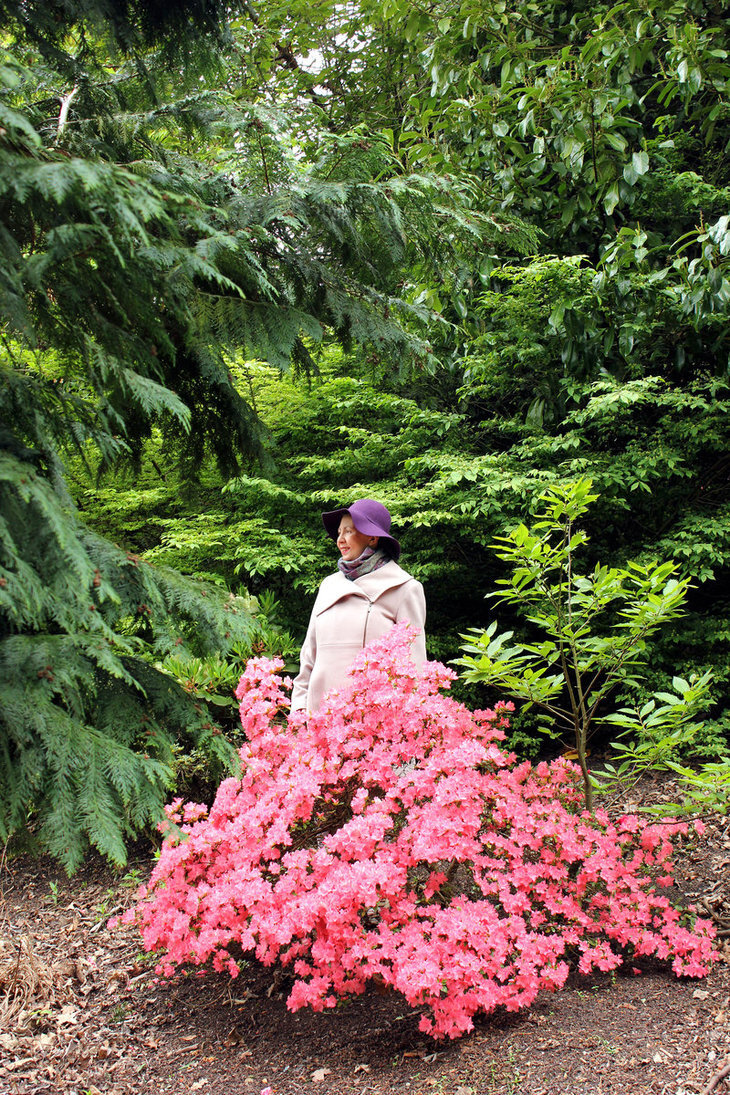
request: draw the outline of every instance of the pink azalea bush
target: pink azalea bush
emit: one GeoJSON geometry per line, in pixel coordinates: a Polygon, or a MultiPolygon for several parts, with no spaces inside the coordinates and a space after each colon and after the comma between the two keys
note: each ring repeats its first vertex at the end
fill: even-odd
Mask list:
{"type": "Polygon", "coordinates": [[[243,956],[286,966],[293,978],[288,1007],[332,1008],[339,998],[363,992],[370,981],[399,991],[411,1005],[424,1007],[421,1029],[437,1037],[455,1037],[470,1029],[475,1013],[528,1007],[540,990],[562,986],[574,962],[582,972],[616,969],[624,960],[651,955],[667,960],[677,975],[703,976],[713,955],[711,924],[678,911],[657,888],[672,881],[670,836],[687,831],[687,824],[650,824],[633,815],[612,823],[604,812],[582,812],[577,768],[566,762],[519,764],[500,748],[507,705],[474,713],[443,693],[454,674],[436,662],[416,670],[409,659],[410,629],[401,624],[358,656],[348,686],[328,695],[318,715],[289,714],[287,684],[277,673],[282,663],[257,658],[248,663],[236,693],[248,742],[241,750],[242,776],[223,781],[211,809],[177,800],[168,809],[168,837],[150,881],[125,919],[139,923],[146,949],[161,952],[160,972],[169,977],[177,967],[207,964],[236,976],[243,956]]]}

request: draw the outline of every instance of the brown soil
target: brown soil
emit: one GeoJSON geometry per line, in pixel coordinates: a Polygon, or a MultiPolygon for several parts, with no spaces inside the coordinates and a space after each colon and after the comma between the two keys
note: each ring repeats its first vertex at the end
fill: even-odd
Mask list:
{"type": "Polygon", "coordinates": [[[287,1012],[281,986],[271,971],[252,967],[235,982],[224,976],[180,976],[171,983],[159,983],[132,927],[108,930],[107,919],[127,906],[150,861],[140,860],[122,876],[94,863],[70,880],[50,862],[21,859],[4,865],[0,880],[0,1095],[188,1095],[257,1095],[268,1086],[273,1094],[356,1095],[583,1095],[693,1095],[730,1092],[730,822],[709,824],[706,837],[679,856],[678,887],[684,899],[702,902],[715,916],[721,935],[722,958],[706,981],[679,980],[658,965],[604,979],[575,977],[562,992],[541,997],[529,1013],[481,1018],[472,1034],[449,1044],[431,1042],[418,1032],[418,1015],[400,999],[372,993],[324,1014],[287,1012]]]}

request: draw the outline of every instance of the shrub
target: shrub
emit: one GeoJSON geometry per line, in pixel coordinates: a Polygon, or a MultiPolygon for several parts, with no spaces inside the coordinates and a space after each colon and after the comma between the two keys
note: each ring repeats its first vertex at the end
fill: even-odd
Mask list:
{"type": "Polygon", "coordinates": [[[146,949],[161,952],[159,972],[170,977],[178,966],[209,964],[236,977],[243,955],[287,967],[294,976],[288,1006],[334,1007],[338,999],[363,992],[370,981],[395,990],[424,1011],[420,1028],[436,1037],[456,1037],[471,1028],[474,1014],[530,1006],[539,990],[562,986],[574,961],[581,972],[616,969],[625,959],[651,955],[670,961],[676,975],[702,976],[713,954],[711,924],[678,911],[658,888],[671,881],[671,835],[687,831],[686,824],[650,824],[633,815],[612,823],[605,814],[581,812],[580,772],[568,762],[518,764],[501,750],[506,705],[474,714],[442,692],[454,674],[437,662],[417,671],[409,659],[410,628],[401,624],[357,657],[348,686],[329,694],[317,715],[283,714],[289,701],[276,661],[251,660],[237,690],[248,743],[241,750],[242,776],[223,781],[211,809],[177,799],[169,808],[168,838],[150,881],[125,919],[140,925],[146,949]]]}
{"type": "MultiPolygon", "coordinates": [[[[582,771],[586,806],[593,806],[593,783],[588,767],[588,745],[605,703],[621,683],[633,685],[649,657],[649,641],[664,622],[681,616],[690,581],[679,576],[674,562],[629,562],[621,568],[598,563],[590,571],[579,571],[576,555],[589,541],[586,532],[577,524],[597,497],[588,478],[546,489],[539,498],[545,507],[531,529],[522,524],[498,540],[498,556],[512,566],[511,576],[496,581],[501,590],[491,596],[516,607],[539,633],[538,641],[513,641],[513,630],[497,634],[496,620],[486,629],[473,629],[464,646],[465,656],[458,660],[468,682],[488,681],[542,711],[548,718],[544,730],[553,737],[565,735],[571,738],[582,771]]],[[[656,720],[656,728],[665,727],[679,712],[656,720]]],[[[709,676],[703,684],[707,692],[709,676]]]]}

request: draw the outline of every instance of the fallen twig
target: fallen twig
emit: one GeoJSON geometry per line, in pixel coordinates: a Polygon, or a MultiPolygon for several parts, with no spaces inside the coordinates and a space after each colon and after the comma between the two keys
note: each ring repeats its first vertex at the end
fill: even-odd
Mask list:
{"type": "Polygon", "coordinates": [[[730,1060],[723,1065],[713,1077],[707,1087],[703,1091],[700,1095],[709,1095],[730,1073],[730,1060]]]}

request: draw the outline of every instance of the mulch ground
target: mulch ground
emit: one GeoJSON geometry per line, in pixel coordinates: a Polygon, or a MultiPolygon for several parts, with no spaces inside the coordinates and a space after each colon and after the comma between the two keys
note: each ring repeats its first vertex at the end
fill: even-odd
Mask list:
{"type": "Polygon", "coordinates": [[[542,996],[528,1013],[480,1018],[473,1033],[454,1043],[435,1043],[418,1032],[418,1014],[397,997],[373,992],[324,1014],[286,1011],[284,988],[271,971],[253,966],[235,981],[223,976],[178,976],[173,982],[159,983],[132,927],[108,930],[108,917],[123,910],[149,869],[149,859],[138,860],[121,875],[93,862],[70,880],[49,861],[24,859],[5,862],[0,873],[0,1095],[247,1095],[257,1095],[268,1086],[274,1095],[391,1095],[578,1095],[695,1095],[730,1092],[730,821],[710,823],[706,836],[679,854],[677,886],[683,900],[696,902],[716,917],[723,957],[706,980],[678,980],[659,964],[605,978],[574,977],[560,993],[542,996]]]}

